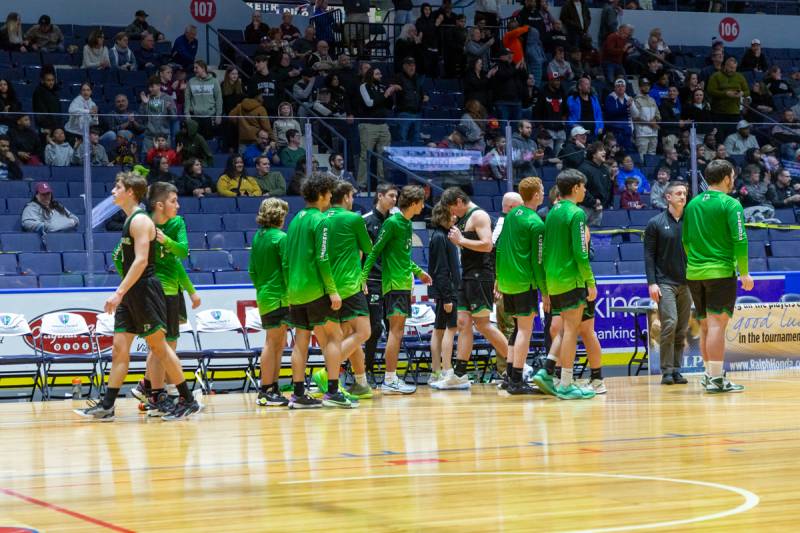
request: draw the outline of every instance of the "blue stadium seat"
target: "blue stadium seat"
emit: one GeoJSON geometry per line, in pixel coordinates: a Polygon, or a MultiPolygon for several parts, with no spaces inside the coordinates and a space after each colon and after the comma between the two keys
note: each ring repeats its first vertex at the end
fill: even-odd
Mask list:
{"type": "Polygon", "coordinates": [[[289,210],[292,214],[300,211],[305,207],[305,202],[302,197],[298,196],[287,196],[282,198],[284,200],[289,204],[289,210]]]}
{"type": "MultiPolygon", "coordinates": [[[[56,195],[56,197],[61,204],[74,214],[81,215],[85,213],[85,203],[83,198],[69,198],[62,196],[56,195]]],[[[60,185],[58,184],[51,184],[54,185],[60,185]]]]}
{"type": "Polygon", "coordinates": [[[422,268],[424,269],[427,268],[427,250],[424,248],[412,248],[412,261],[422,268]]]}
{"type": "MultiPolygon", "coordinates": [[[[800,251],[798,248],[798,243],[790,241],[774,241],[770,244],[770,248],[772,257],[800,257],[800,251]]],[[[758,257],[764,257],[766,254],[755,256],[758,257]]]]}
{"type": "Polygon", "coordinates": [[[773,257],[768,259],[769,271],[800,271],[800,257],[773,257]]]}
{"type": "Polygon", "coordinates": [[[58,181],[68,182],[71,181],[77,182],[83,180],[84,172],[82,167],[52,167],[51,170],[52,178],[58,178],[58,181]]]}
{"type": "Polygon", "coordinates": [[[201,231],[205,232],[210,231],[219,231],[223,230],[220,216],[215,214],[207,215],[209,214],[187,214],[183,216],[186,223],[187,229],[191,229],[191,231],[201,231]]]}
{"type": "Polygon", "coordinates": [[[20,253],[18,257],[20,272],[24,274],[34,275],[49,274],[61,274],[63,271],[61,257],[61,253],[41,252],[34,253],[20,253]]]}
{"type": "Polygon", "coordinates": [[[599,261],[597,262],[592,262],[591,265],[593,272],[596,276],[612,276],[617,274],[616,264],[612,261],[599,261]]]}
{"type": "Polygon", "coordinates": [[[214,278],[212,273],[206,272],[189,272],[188,274],[189,278],[195,286],[204,285],[214,285],[214,278]]]}
{"type": "Polygon", "coordinates": [[[180,214],[199,213],[201,212],[200,205],[200,199],[190,196],[183,196],[179,198],[180,210],[180,214]]]}
{"type": "Polygon", "coordinates": [[[255,214],[251,213],[232,213],[223,215],[222,217],[226,231],[243,231],[251,229],[258,229],[258,223],[257,225],[255,214]]]}
{"type": "Polygon", "coordinates": [[[99,252],[103,254],[104,258],[105,268],[104,272],[109,273],[117,273],[113,258],[113,252],[99,252]]]}
{"type": "Polygon", "coordinates": [[[259,230],[249,230],[245,232],[245,238],[247,246],[251,246],[252,244],[253,238],[257,232],[259,230]]]}
{"type": "Polygon", "coordinates": [[[645,275],[644,261],[622,261],[617,264],[618,271],[620,275],[645,275]]]}
{"type": "Polygon", "coordinates": [[[782,209],[776,209],[775,212],[774,217],[778,219],[783,223],[788,224],[795,224],[797,221],[794,209],[792,208],[784,208],[782,209]]]}
{"type": "Polygon", "coordinates": [[[37,288],[37,280],[35,276],[0,276],[0,289],[22,289],[37,288]]]}
{"type": "Polygon", "coordinates": [[[89,275],[87,274],[84,279],[85,286],[104,287],[117,287],[120,282],[120,276],[116,274],[112,274],[95,274],[92,281],[89,275]]]}
{"type": "Polygon", "coordinates": [[[594,246],[593,251],[594,249],[593,261],[604,262],[611,262],[619,260],[619,256],[617,246],[613,244],[601,246],[594,246]]]}
{"type": "MultiPolygon", "coordinates": [[[[40,166],[24,166],[24,177],[36,181],[49,181],[51,176],[51,170],[49,166],[44,165],[40,166]]],[[[58,194],[55,196],[58,197],[58,194]]]]}
{"type": "Polygon", "coordinates": [[[747,233],[748,241],[764,241],[768,240],[768,236],[769,234],[767,230],[761,229],[757,229],[747,228],[747,233]]]}
{"type": "Polygon", "coordinates": [[[199,249],[207,249],[207,245],[206,240],[205,233],[201,232],[188,232],[187,234],[188,242],[190,250],[199,249]]]}
{"type": "Polygon", "coordinates": [[[475,195],[482,196],[493,196],[498,194],[501,192],[498,186],[498,182],[494,180],[477,180],[473,182],[473,190],[475,195]]]}
{"type": "Polygon", "coordinates": [[[251,280],[247,271],[225,271],[223,272],[215,272],[214,277],[216,284],[252,284],[251,280]]]}
{"type": "Polygon", "coordinates": [[[38,276],[39,282],[39,286],[42,288],[79,287],[84,287],[84,277],[80,274],[60,274],[58,275],[42,275],[38,276]]]}
{"type": "Polygon", "coordinates": [[[800,242],[800,231],[796,230],[779,230],[769,229],[769,235],[770,241],[794,241],[795,243],[800,242]]]}
{"type": "Polygon", "coordinates": [[[8,214],[6,215],[0,215],[0,232],[17,232],[21,231],[20,218],[20,214],[8,214]]]}
{"type": "Polygon", "coordinates": [[[630,223],[628,214],[628,210],[608,210],[603,212],[602,222],[601,226],[609,228],[626,228],[630,223]]]}
{"type": "Polygon", "coordinates": [[[31,182],[27,181],[0,181],[0,196],[8,198],[9,197],[25,197],[29,198],[32,196],[30,186],[31,182]]]}
{"type": "Polygon", "coordinates": [[[644,249],[642,244],[637,242],[629,242],[625,243],[621,243],[619,246],[620,259],[623,261],[638,261],[643,260],[644,249]]]}
{"type": "Polygon", "coordinates": [[[205,197],[200,200],[201,213],[215,213],[220,214],[233,213],[237,212],[237,204],[235,198],[215,197],[205,197]]]}
{"type": "Polygon", "coordinates": [[[245,249],[239,249],[237,250],[230,250],[231,260],[232,258],[232,263],[235,269],[244,271],[248,271],[250,251],[245,249]]]}
{"type": "Polygon", "coordinates": [[[24,208],[31,200],[30,196],[26,197],[10,197],[6,199],[7,205],[7,214],[16,214],[17,216],[21,215],[24,208]]]}
{"type": "Polygon", "coordinates": [[[765,247],[763,242],[759,241],[748,242],[748,256],[751,258],[762,257],[766,257],[766,252],[765,247]]]}
{"type": "Polygon", "coordinates": [[[204,251],[202,250],[190,252],[189,261],[192,269],[196,271],[212,271],[231,270],[230,256],[227,251],[211,250],[204,251]]]}
{"type": "Polygon", "coordinates": [[[414,231],[414,234],[420,239],[422,247],[428,248],[430,243],[430,235],[427,229],[421,229],[423,230],[414,231]]]}
{"type": "Polygon", "coordinates": [[[355,197],[354,202],[353,211],[360,212],[362,215],[369,212],[373,209],[374,205],[373,198],[361,197],[355,197]]]}
{"type": "Polygon", "coordinates": [[[257,213],[261,203],[264,199],[260,197],[238,197],[236,200],[237,204],[238,212],[247,213],[257,213]]]}
{"type": "MultiPolygon", "coordinates": [[[[88,254],[84,252],[68,252],[62,252],[63,268],[64,272],[73,273],[80,273],[89,272],[88,261],[88,254]]],[[[98,273],[102,273],[106,272],[106,264],[105,257],[103,252],[93,252],[93,272],[98,273]]]]}
{"type": "Polygon", "coordinates": [[[9,252],[13,251],[22,252],[34,252],[42,250],[42,240],[40,234],[30,233],[5,233],[0,235],[0,248],[4,252],[9,252]]]}
{"type": "Polygon", "coordinates": [[[750,272],[764,272],[768,271],[767,264],[767,258],[749,258],[749,268],[750,272]]]}
{"type": "Polygon", "coordinates": [[[107,252],[112,252],[120,241],[120,234],[116,232],[108,233],[102,233],[94,232],[93,237],[94,249],[98,251],[107,252]]]}
{"type": "Polygon", "coordinates": [[[222,249],[245,248],[246,246],[244,234],[242,231],[226,231],[224,232],[208,232],[206,236],[209,249],[222,249]]]}
{"type": "Polygon", "coordinates": [[[47,233],[44,238],[46,249],[52,252],[58,252],[77,251],[84,250],[84,241],[83,234],[79,233],[47,233]]]}
{"type": "MultiPolygon", "coordinates": [[[[629,211],[630,222],[631,226],[644,227],[648,224],[649,220],[655,216],[661,213],[661,210],[645,209],[640,210],[633,210],[629,211]]],[[[607,213],[608,212],[604,213],[604,218],[607,213]]]]}
{"type": "Polygon", "coordinates": [[[14,275],[19,273],[17,261],[17,254],[5,253],[0,254],[0,275],[14,275]]]}

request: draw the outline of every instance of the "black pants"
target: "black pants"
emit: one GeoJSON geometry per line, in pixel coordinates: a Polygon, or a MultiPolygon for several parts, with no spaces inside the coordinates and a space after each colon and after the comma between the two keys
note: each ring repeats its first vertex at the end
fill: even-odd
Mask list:
{"type": "Polygon", "coordinates": [[[385,316],[381,286],[368,286],[368,296],[370,317],[371,335],[364,345],[365,357],[365,367],[367,372],[372,372],[373,370],[377,346],[383,334],[384,320],[385,316]]]}

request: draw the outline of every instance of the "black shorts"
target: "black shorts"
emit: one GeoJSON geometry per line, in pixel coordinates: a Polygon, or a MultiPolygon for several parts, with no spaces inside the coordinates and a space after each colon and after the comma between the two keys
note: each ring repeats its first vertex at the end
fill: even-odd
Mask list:
{"type": "Polygon", "coordinates": [[[308,303],[297,305],[291,305],[289,309],[289,318],[288,322],[291,327],[311,331],[314,327],[323,325],[330,321],[338,321],[337,312],[332,309],[329,295],[324,295],[321,297],[308,303]]]}
{"type": "Polygon", "coordinates": [[[348,297],[342,301],[342,305],[337,314],[340,322],[345,322],[363,316],[370,316],[369,304],[366,295],[360,291],[359,292],[348,297]]]}
{"type": "Polygon", "coordinates": [[[278,328],[289,323],[289,307],[281,307],[261,316],[262,329],[267,330],[278,328]]]}
{"type": "Polygon", "coordinates": [[[494,299],[494,282],[486,280],[462,279],[459,289],[458,296],[458,311],[464,311],[468,312],[472,315],[482,314],[488,316],[493,309],[494,299]]]}
{"type": "Polygon", "coordinates": [[[560,315],[562,311],[565,311],[579,307],[581,305],[586,305],[588,292],[586,288],[578,287],[567,292],[556,295],[550,295],[551,309],[551,313],[554,315],[560,315]]]}
{"type": "Polygon", "coordinates": [[[688,280],[687,283],[694,303],[697,319],[705,319],[708,313],[717,314],[727,314],[730,318],[733,314],[736,300],[737,288],[737,281],[735,277],[704,280],[688,280]]]}
{"type": "Polygon", "coordinates": [[[158,278],[153,276],[139,279],[125,295],[116,310],[114,328],[116,332],[135,334],[145,338],[159,330],[165,330],[167,326],[167,305],[162,286],[158,278]]]}
{"type": "Polygon", "coordinates": [[[187,318],[187,312],[183,293],[180,292],[175,295],[165,296],[167,313],[166,334],[166,340],[171,341],[176,341],[180,335],[180,325],[186,322],[187,318]]]}
{"type": "Polygon", "coordinates": [[[411,296],[410,291],[390,291],[383,296],[385,318],[389,318],[393,316],[400,316],[407,317],[411,316],[411,296]]]}
{"type": "Polygon", "coordinates": [[[440,299],[436,301],[434,329],[441,330],[453,328],[457,328],[457,308],[455,304],[449,313],[445,311],[444,306],[447,302],[440,299]]]}
{"type": "Polygon", "coordinates": [[[508,294],[503,293],[503,300],[504,310],[507,315],[514,317],[527,317],[538,314],[538,290],[530,289],[524,293],[508,294]]]}

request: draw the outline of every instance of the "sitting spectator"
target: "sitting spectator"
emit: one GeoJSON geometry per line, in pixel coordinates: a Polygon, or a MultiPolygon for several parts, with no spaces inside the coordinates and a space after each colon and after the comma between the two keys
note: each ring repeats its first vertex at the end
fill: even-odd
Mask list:
{"type": "Polygon", "coordinates": [[[247,146],[242,153],[247,166],[254,166],[256,158],[261,156],[266,157],[274,164],[280,164],[280,160],[273,137],[267,130],[260,130],[256,137],[256,142],[247,146]]]}
{"type": "Polygon", "coordinates": [[[261,131],[265,131],[272,140],[273,133],[268,116],[267,111],[261,103],[260,98],[246,98],[230,111],[230,117],[241,117],[235,119],[238,126],[238,134],[239,150],[242,151],[248,146],[256,142],[261,131]]]}
{"type": "Polygon", "coordinates": [[[270,29],[268,25],[264,24],[262,20],[262,15],[259,11],[254,10],[251,16],[251,22],[245,27],[244,34],[244,39],[247,44],[259,44],[264,37],[267,37],[270,29]]]}
{"type": "Polygon", "coordinates": [[[329,44],[325,41],[321,40],[316,43],[316,51],[306,58],[306,66],[316,73],[322,74],[326,74],[335,68],[337,63],[335,59],[329,54],[329,44]]]}
{"type": "Polygon", "coordinates": [[[32,126],[30,116],[26,114],[17,115],[15,123],[9,131],[9,135],[12,140],[12,149],[19,162],[23,165],[42,166],[41,156],[42,150],[38,132],[32,126]]]}
{"type": "Polygon", "coordinates": [[[735,186],[733,194],[740,202],[745,209],[745,217],[748,218],[747,208],[763,206],[772,206],[767,199],[767,193],[769,188],[769,184],[761,179],[761,169],[755,165],[749,165],[743,169],[742,176],[735,181],[735,186]]]}
{"type": "Polygon", "coordinates": [[[154,27],[147,22],[148,14],[143,10],[137,10],[135,14],[135,20],[123,30],[128,35],[131,40],[144,40],[145,34],[151,35],[155,39],[161,41],[165,41],[165,36],[154,27]]]}
{"type": "Polygon", "coordinates": [[[304,32],[304,36],[295,40],[292,44],[291,47],[298,59],[303,60],[314,51],[316,43],[316,36],[314,26],[309,23],[304,32]]]}
{"type": "Polygon", "coordinates": [[[712,160],[724,160],[728,162],[738,171],[739,165],[730,157],[724,144],[718,144],[716,148],[715,154],[712,160]]]}
{"type": "Polygon", "coordinates": [[[707,133],[715,130],[712,124],[713,120],[708,103],[705,99],[705,91],[701,88],[696,88],[692,93],[691,102],[683,106],[681,117],[683,120],[688,121],[696,126],[698,135],[707,133]]]}
{"type": "Polygon", "coordinates": [[[592,69],[589,58],[584,56],[582,49],[578,47],[572,47],[567,50],[566,56],[574,79],[578,79],[585,76],[592,76],[592,69]]]}
{"type": "Polygon", "coordinates": [[[308,68],[304,68],[301,73],[301,77],[292,87],[292,96],[299,103],[298,114],[301,116],[308,116],[312,102],[312,98],[316,83],[314,72],[308,68]]]}
{"type": "Polygon", "coordinates": [[[710,64],[702,69],[700,75],[701,82],[707,85],[710,78],[714,73],[722,71],[724,58],[724,53],[720,50],[711,52],[710,64]]]}
{"type": "Polygon", "coordinates": [[[790,86],[793,94],[796,97],[800,96],[800,67],[792,67],[789,72],[790,72],[789,78],[787,82],[790,86]]]}
{"type": "Polygon", "coordinates": [[[768,70],[769,66],[768,60],[762,49],[760,39],[752,39],[750,48],[746,50],[742,56],[740,70],[743,72],[753,71],[754,72],[765,72],[768,70]]]}
{"type": "Polygon", "coordinates": [[[90,69],[106,69],[110,67],[110,62],[109,51],[105,44],[105,36],[101,28],[97,28],[89,34],[87,41],[83,48],[82,63],[81,68],[90,69]]]}
{"type": "Polygon", "coordinates": [[[483,159],[488,166],[490,174],[488,177],[498,180],[507,180],[507,175],[506,170],[507,166],[506,145],[506,138],[501,136],[496,139],[494,147],[487,154],[483,159]]]}
{"type": "MultiPolygon", "coordinates": [[[[293,110],[292,105],[288,102],[282,102],[278,108],[278,118],[272,122],[274,137],[278,150],[288,145],[287,134],[289,130],[302,131],[300,123],[293,117],[293,110]]],[[[302,135],[301,137],[301,145],[302,143],[302,135]]]]}
{"type": "Polygon", "coordinates": [[[293,175],[289,182],[287,191],[289,195],[294,196],[301,195],[301,188],[302,184],[306,177],[305,166],[305,161],[299,161],[295,167],[295,170],[293,175]]]}
{"type": "Polygon", "coordinates": [[[650,201],[651,207],[658,209],[666,209],[667,205],[665,197],[665,193],[670,181],[670,172],[668,168],[664,167],[658,169],[655,182],[652,185],[650,193],[650,201]]]}
{"type": "Polygon", "coordinates": [[[65,131],[73,137],[83,137],[82,120],[88,120],[90,126],[95,127],[99,125],[97,104],[92,100],[93,85],[89,82],[83,82],[80,87],[79,95],[74,98],[70,104],[68,111],[69,113],[69,119],[65,127],[65,131]]]}
{"type": "Polygon", "coordinates": [[[165,156],[157,156],[151,161],[150,172],[147,176],[148,185],[157,182],[166,182],[178,186],[179,178],[170,172],[171,163],[169,158],[165,156]]]}
{"type": "Polygon", "coordinates": [[[172,119],[177,113],[174,99],[161,93],[161,79],[154,76],[148,82],[148,94],[140,93],[141,104],[139,112],[144,122],[144,131],[143,150],[150,150],[157,138],[162,137],[169,141],[170,137],[172,119]]]}
{"type": "Polygon", "coordinates": [[[144,33],[142,37],[141,44],[138,50],[136,50],[134,54],[136,59],[137,69],[146,71],[149,73],[153,73],[163,62],[163,56],[155,49],[155,38],[150,33],[144,33]]]}
{"type": "Polygon", "coordinates": [[[301,36],[300,30],[292,24],[293,20],[293,14],[289,11],[284,11],[282,14],[282,22],[279,27],[281,34],[283,40],[290,43],[301,36]]]}
{"type": "Polygon", "coordinates": [[[101,137],[100,142],[109,150],[120,131],[128,131],[135,135],[143,133],[145,129],[143,125],[139,123],[137,118],[133,111],[129,108],[129,102],[128,97],[124,94],[117,94],[114,100],[114,109],[107,117],[105,121],[105,126],[109,129],[101,137]]]}
{"type": "Polygon", "coordinates": [[[179,65],[186,71],[191,69],[196,57],[198,49],[197,32],[197,28],[193,24],[186,27],[184,34],[180,36],[174,41],[171,53],[171,60],[179,65]]]}
{"type": "Polygon", "coordinates": [[[42,15],[39,19],[37,24],[28,29],[25,35],[25,40],[30,44],[30,48],[35,51],[48,52],[64,52],[64,38],[63,34],[58,26],[51,23],[51,18],[47,15],[42,15]]]}
{"type": "Polygon", "coordinates": [[[782,72],[780,67],[774,64],[769,70],[764,80],[767,86],[767,93],[773,96],[788,95],[792,96],[793,92],[789,83],[782,79],[782,72]]]}
{"type": "MultiPolygon", "coordinates": [[[[267,56],[259,55],[254,59],[255,67],[255,72],[249,82],[247,92],[247,97],[254,98],[260,95],[262,103],[269,114],[274,115],[278,106],[276,105],[280,96],[278,93],[278,80],[277,76],[269,71],[268,60],[267,56]]],[[[313,79],[313,74],[309,77],[313,79]]]]}
{"type": "Polygon", "coordinates": [[[52,188],[45,182],[39,182],[35,188],[35,193],[31,200],[24,208],[21,215],[21,228],[27,232],[50,233],[75,230],[79,224],[79,219],[60,203],[53,198],[52,188]]]}
{"type": "Polygon", "coordinates": [[[74,150],[72,146],[66,142],[66,136],[63,128],[57,127],[52,130],[51,134],[46,137],[47,141],[47,145],[45,148],[45,164],[51,166],[63,167],[71,165],[74,155],[74,150]]]}
{"type": "Polygon", "coordinates": [[[290,130],[286,133],[287,141],[287,145],[281,149],[279,151],[278,155],[280,160],[281,166],[289,167],[292,168],[296,166],[298,162],[305,161],[306,157],[306,153],[304,148],[300,146],[301,137],[297,130],[290,130]]]}
{"type": "Polygon", "coordinates": [[[646,78],[640,78],[639,83],[640,95],[636,96],[631,107],[631,115],[634,121],[635,144],[642,160],[646,154],[654,155],[656,152],[658,137],[658,123],[661,119],[658,107],[654,99],[649,95],[650,91],[650,81],[646,78]]]}
{"type": "Polygon", "coordinates": [[[181,161],[181,157],[180,153],[170,147],[168,139],[165,135],[157,135],[155,138],[155,144],[146,152],[146,161],[148,165],[153,166],[156,158],[161,158],[166,160],[169,166],[179,165],[181,161]]]}
{"type": "Polygon", "coordinates": [[[576,91],[566,99],[569,112],[568,120],[568,124],[572,127],[579,125],[586,129],[595,136],[601,135],[604,130],[604,126],[602,110],[597,96],[593,94],[590,77],[584,76],[578,80],[578,86],[576,91]]]}
{"type": "Polygon", "coordinates": [[[626,155],[622,158],[621,165],[617,179],[617,184],[620,191],[627,188],[627,179],[632,178],[637,181],[637,190],[641,193],[648,193],[650,190],[650,185],[647,179],[640,169],[635,167],[632,157],[630,155],[626,155]]]}
{"type": "Polygon", "coordinates": [[[725,139],[724,143],[726,150],[729,155],[744,155],[748,148],[759,148],[759,144],[755,136],[750,135],[750,123],[744,120],[740,120],[737,124],[737,131],[731,134],[725,139]]]}
{"type": "Polygon", "coordinates": [[[255,174],[254,178],[264,196],[285,196],[287,187],[284,175],[277,171],[271,171],[271,163],[269,157],[258,155],[255,159],[255,174]]]}
{"type": "Polygon", "coordinates": [[[797,120],[794,108],[790,109],[785,109],[782,114],[780,122],[774,126],[771,131],[771,136],[776,140],[781,142],[781,157],[785,159],[795,159],[795,154],[800,146],[800,120],[797,120]]]}
{"type": "Polygon", "coordinates": [[[36,123],[41,132],[46,135],[57,127],[63,126],[64,120],[60,115],[62,111],[54,70],[48,69],[42,69],[40,77],[40,82],[33,93],[32,104],[33,112],[36,113],[36,123]]]}
{"type": "Polygon", "coordinates": [[[486,109],[476,100],[468,100],[465,105],[463,113],[460,120],[460,124],[465,127],[466,137],[466,148],[470,150],[477,150],[483,153],[486,147],[485,138],[485,131],[487,115],[486,109]]]}
{"type": "Polygon", "coordinates": [[[184,158],[184,171],[181,177],[177,180],[176,184],[179,196],[192,196],[200,198],[212,194],[216,191],[216,187],[211,177],[204,173],[203,164],[202,160],[195,157],[184,158]]]}
{"type": "Polygon", "coordinates": [[[642,204],[640,195],[637,190],[638,184],[638,180],[634,177],[628,177],[624,183],[624,190],[621,195],[620,204],[621,209],[632,210],[644,209],[644,205],[642,204]]]}
{"type": "Polygon", "coordinates": [[[8,136],[0,133],[0,181],[16,180],[20,180],[23,178],[23,174],[19,164],[11,149],[11,142],[8,136]]]}
{"type": "Polygon", "coordinates": [[[750,109],[746,110],[745,116],[755,121],[760,120],[761,116],[758,112],[762,114],[768,114],[773,112],[775,105],[773,98],[769,91],[765,82],[761,81],[755,81],[752,86],[751,91],[751,99],[749,105],[750,109]]]}
{"type": "Polygon", "coordinates": [[[658,164],[659,169],[663,168],[668,170],[669,174],[669,181],[684,180],[684,176],[681,176],[681,171],[678,152],[676,148],[666,148],[663,153],[663,157],[658,164]]]}
{"type": "Polygon", "coordinates": [[[219,178],[217,182],[217,191],[220,196],[230,197],[245,196],[261,196],[262,192],[256,180],[251,175],[247,177],[243,158],[237,154],[231,156],[228,160],[224,173],[219,178]]]}
{"type": "Polygon", "coordinates": [[[138,163],[138,156],[139,152],[138,147],[131,132],[127,130],[120,130],[117,134],[116,142],[111,151],[111,155],[110,160],[113,165],[131,167],[138,163]]]}
{"type": "Polygon", "coordinates": [[[564,48],[560,46],[555,48],[554,56],[548,65],[547,70],[548,73],[557,73],[559,78],[560,79],[570,81],[575,77],[570,63],[565,58],[564,48]]]}
{"type": "Polygon", "coordinates": [[[28,48],[28,42],[23,35],[21,18],[17,12],[9,12],[5,22],[0,28],[0,50],[25,53],[28,48]]]}
{"type": "Polygon", "coordinates": [[[561,150],[558,154],[558,158],[562,161],[565,168],[573,168],[577,169],[584,161],[586,154],[587,136],[589,132],[581,126],[575,126],[571,129],[569,141],[565,142],[561,150]]]}
{"type": "Polygon", "coordinates": [[[327,174],[337,180],[345,181],[353,185],[358,190],[357,182],[352,172],[345,170],[345,163],[343,155],[338,153],[333,153],[328,157],[329,166],[327,174]]]}
{"type": "Polygon", "coordinates": [[[788,169],[779,169],[775,174],[775,183],[768,188],[767,199],[776,209],[781,208],[795,208],[800,207],[800,184],[794,183],[788,169]]]}
{"type": "Polygon", "coordinates": [[[134,53],[129,47],[129,40],[128,35],[124,32],[119,32],[115,37],[115,44],[109,51],[110,65],[112,69],[118,70],[133,71],[137,69],[137,62],[134,53]]]}
{"type": "MultiPolygon", "coordinates": [[[[91,166],[111,166],[112,164],[109,159],[105,148],[99,143],[100,133],[97,128],[91,128],[90,133],[90,162],[91,166]]],[[[73,164],[78,165],[83,165],[84,159],[84,148],[82,145],[83,141],[82,137],[78,137],[74,151],[73,164]]]]}
{"type": "Polygon", "coordinates": [[[220,85],[215,76],[209,72],[207,64],[202,60],[196,60],[193,68],[194,76],[189,80],[185,92],[185,113],[195,119],[198,125],[198,131],[207,139],[213,138],[215,133],[215,127],[221,123],[221,116],[223,108],[221,89],[220,85]]]}
{"type": "Polygon", "coordinates": [[[761,147],[760,152],[759,164],[765,171],[771,174],[780,168],[780,161],[776,156],[776,149],[771,145],[768,144],[761,147]]]}
{"type": "Polygon", "coordinates": [[[198,133],[198,123],[188,117],[182,123],[179,131],[176,137],[176,146],[181,146],[181,156],[184,161],[193,158],[199,159],[205,165],[210,167],[213,163],[213,155],[204,137],[198,133]]]}

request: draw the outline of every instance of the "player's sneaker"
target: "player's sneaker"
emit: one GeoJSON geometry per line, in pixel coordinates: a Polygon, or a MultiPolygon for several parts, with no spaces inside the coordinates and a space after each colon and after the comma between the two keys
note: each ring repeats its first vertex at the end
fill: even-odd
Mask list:
{"type": "Polygon", "coordinates": [[[146,405],[147,412],[147,416],[152,417],[162,417],[172,413],[177,405],[175,403],[166,392],[162,392],[156,397],[150,397],[146,405]]]}
{"type": "Polygon", "coordinates": [[[567,386],[560,385],[555,391],[557,398],[564,400],[576,400],[593,398],[595,395],[594,391],[590,389],[580,389],[574,382],[567,386]]]}
{"type": "Polygon", "coordinates": [[[88,407],[83,409],[76,409],[72,411],[80,416],[94,421],[109,422],[114,420],[115,416],[115,411],[114,406],[108,409],[104,408],[101,402],[92,400],[88,400],[87,403],[88,407]]]}
{"type": "Polygon", "coordinates": [[[522,377],[523,381],[527,383],[530,382],[534,374],[534,368],[526,363],[525,362],[523,369],[522,377]]]}
{"type": "Polygon", "coordinates": [[[701,387],[705,388],[707,387],[709,383],[711,378],[709,374],[705,371],[701,377],[700,383],[701,387]]]}
{"type": "Polygon", "coordinates": [[[323,398],[322,403],[323,407],[329,407],[349,409],[359,406],[346,397],[342,390],[335,393],[326,393],[323,398]]]}
{"type": "Polygon", "coordinates": [[[327,369],[323,368],[316,371],[312,375],[312,381],[316,384],[319,391],[323,393],[328,393],[328,378],[327,369]]]}
{"type": "Polygon", "coordinates": [[[679,372],[673,372],[672,374],[673,380],[675,384],[687,384],[688,380],[679,372]]]}
{"type": "Polygon", "coordinates": [[[429,386],[433,389],[440,389],[442,383],[448,379],[453,373],[453,368],[447,369],[442,371],[439,379],[435,381],[429,381],[429,386]]]}
{"type": "Polygon", "coordinates": [[[431,385],[436,382],[441,380],[443,375],[443,372],[439,371],[435,371],[430,374],[428,382],[428,385],[431,385]]]}
{"type": "Polygon", "coordinates": [[[553,376],[547,373],[546,369],[540,369],[533,377],[533,381],[541,392],[548,395],[556,396],[556,385],[555,387],[553,376]]]}
{"type": "Polygon", "coordinates": [[[531,395],[536,394],[539,392],[524,381],[518,383],[510,382],[506,390],[509,395],[531,395]]]}
{"type": "Polygon", "coordinates": [[[598,395],[607,393],[607,389],[604,383],[604,379],[593,379],[588,383],[588,388],[594,391],[594,393],[598,395]]]}
{"type": "Polygon", "coordinates": [[[446,379],[440,382],[437,388],[441,390],[468,390],[471,388],[471,384],[468,373],[460,377],[453,373],[446,379]]]}
{"type": "Polygon", "coordinates": [[[307,394],[301,396],[297,396],[293,394],[289,403],[289,409],[313,409],[322,407],[322,401],[313,398],[307,394]]]}
{"type": "Polygon", "coordinates": [[[132,396],[141,402],[146,404],[148,396],[147,392],[145,388],[144,380],[140,380],[130,391],[132,396]]]}
{"type": "Polygon", "coordinates": [[[202,406],[193,399],[190,401],[186,401],[182,397],[170,413],[162,416],[162,420],[167,421],[174,421],[184,419],[202,410],[202,406]]]}
{"type": "Polygon", "coordinates": [[[500,379],[498,380],[497,387],[500,390],[507,390],[509,385],[509,377],[507,373],[508,372],[504,372],[500,375],[500,379]]]}
{"type": "Polygon", "coordinates": [[[416,387],[411,386],[407,384],[403,381],[396,377],[395,380],[390,382],[384,381],[380,388],[381,392],[384,394],[400,394],[405,395],[412,394],[416,392],[416,387]]]}
{"type": "Polygon", "coordinates": [[[352,403],[357,405],[359,401],[358,397],[350,393],[350,392],[340,385],[338,389],[338,393],[339,392],[352,403]]]}
{"type": "Polygon", "coordinates": [[[663,374],[662,377],[660,384],[670,386],[675,384],[675,382],[673,374],[669,373],[667,374],[663,374]]]}
{"type": "Polygon", "coordinates": [[[256,403],[258,406],[271,407],[279,407],[288,406],[289,400],[281,394],[269,390],[267,393],[259,392],[257,398],[256,403]]]}
{"type": "Polygon", "coordinates": [[[745,387],[734,383],[729,380],[724,376],[711,378],[705,388],[705,392],[712,394],[727,393],[736,393],[744,391],[745,387]]]}
{"type": "Polygon", "coordinates": [[[358,383],[354,383],[347,392],[351,395],[359,399],[369,399],[373,397],[373,393],[372,388],[368,385],[359,385],[358,383]]]}

